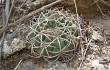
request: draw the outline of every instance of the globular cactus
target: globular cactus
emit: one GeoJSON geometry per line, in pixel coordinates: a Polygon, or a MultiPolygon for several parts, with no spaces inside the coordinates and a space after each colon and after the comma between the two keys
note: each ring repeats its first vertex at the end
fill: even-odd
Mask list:
{"type": "Polygon", "coordinates": [[[78,35],[78,27],[77,27],[75,18],[73,14],[66,12],[68,11],[54,9],[54,10],[48,9],[50,10],[47,10],[41,13],[37,19],[38,20],[33,21],[32,23],[31,30],[28,36],[29,40],[30,40],[29,42],[31,43],[33,52],[37,54],[41,57],[46,57],[51,58],[56,57],[62,54],[63,53],[69,52],[75,49],[77,43],[76,38],[78,35]]]}

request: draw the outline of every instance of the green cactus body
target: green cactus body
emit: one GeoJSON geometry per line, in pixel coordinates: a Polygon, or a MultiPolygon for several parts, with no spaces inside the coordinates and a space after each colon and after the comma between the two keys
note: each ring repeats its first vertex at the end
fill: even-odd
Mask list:
{"type": "Polygon", "coordinates": [[[75,25],[75,21],[72,17],[71,19],[72,13],[71,15],[63,13],[62,11],[54,10],[49,10],[42,12],[40,16],[38,17],[37,21],[33,24],[31,33],[29,35],[30,42],[32,45],[34,52],[40,55],[40,56],[47,57],[53,57],[62,53],[68,52],[73,50],[76,46],[76,41],[75,37],[79,36],[78,35],[78,28],[76,24],[75,25]]]}

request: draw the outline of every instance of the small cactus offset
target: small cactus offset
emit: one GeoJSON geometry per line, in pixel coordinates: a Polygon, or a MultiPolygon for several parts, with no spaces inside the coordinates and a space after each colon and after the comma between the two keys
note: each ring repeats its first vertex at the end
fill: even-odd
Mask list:
{"type": "Polygon", "coordinates": [[[69,52],[75,49],[77,43],[76,38],[78,35],[78,28],[76,24],[75,18],[73,14],[67,12],[67,11],[55,9],[54,10],[48,9],[50,10],[47,10],[43,12],[41,12],[41,13],[37,19],[34,21],[30,23],[32,23],[31,30],[28,36],[28,37],[30,41],[28,41],[32,44],[32,48],[33,52],[37,54],[41,57],[46,57],[51,58],[56,57],[62,54],[63,53],[69,52]]]}

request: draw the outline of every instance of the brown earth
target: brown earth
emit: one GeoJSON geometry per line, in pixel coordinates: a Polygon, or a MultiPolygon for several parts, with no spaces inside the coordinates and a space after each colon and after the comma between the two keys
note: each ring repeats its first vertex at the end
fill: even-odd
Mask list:
{"type": "MultiPolygon", "coordinates": [[[[84,15],[82,16],[90,17],[102,14],[101,11],[104,13],[108,13],[106,12],[108,11],[110,6],[106,5],[109,4],[110,4],[110,0],[76,0],[78,11],[78,13],[84,15]],[[104,1],[108,4],[106,4],[103,2],[101,1],[104,1]],[[93,2],[96,1],[98,2],[93,2]],[[99,8],[98,6],[99,4],[99,8]]],[[[61,3],[63,7],[64,6],[66,8],[72,10],[70,11],[75,11],[74,0],[65,0],[65,1],[61,3]]]]}
{"type": "MultiPolygon", "coordinates": [[[[92,17],[101,15],[108,12],[110,10],[110,6],[109,3],[110,5],[110,0],[75,0],[77,5],[78,10],[78,14],[82,15],[86,17],[92,17]]],[[[64,9],[68,9],[72,11],[72,12],[76,12],[74,11],[76,10],[74,0],[64,0],[64,1],[54,6],[60,6],[66,8],[64,9]]],[[[57,0],[38,0],[40,3],[36,5],[31,5],[31,7],[30,11],[36,10],[37,9],[52,2],[57,0]]]]}

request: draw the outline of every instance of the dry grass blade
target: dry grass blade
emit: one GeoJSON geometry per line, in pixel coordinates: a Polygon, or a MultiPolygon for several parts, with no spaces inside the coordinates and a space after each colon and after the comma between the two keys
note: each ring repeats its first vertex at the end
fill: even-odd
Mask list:
{"type": "MultiPolygon", "coordinates": [[[[4,24],[3,28],[7,27],[9,18],[11,13],[14,2],[14,0],[12,2],[11,8],[10,6],[10,0],[6,0],[5,13],[4,11],[3,18],[3,26],[4,24]]],[[[5,31],[2,38],[2,39],[0,43],[1,46],[3,43],[3,38],[4,40],[5,31]]]]}
{"type": "Polygon", "coordinates": [[[17,65],[14,70],[18,70],[17,69],[21,63],[22,61],[21,59],[17,65]]]}
{"type": "Polygon", "coordinates": [[[63,0],[58,0],[54,2],[42,7],[41,8],[29,13],[29,14],[26,15],[22,17],[13,23],[10,24],[5,28],[0,29],[0,35],[4,32],[5,32],[11,27],[15,26],[21,22],[25,19],[30,17],[34,15],[35,15],[35,14],[47,9],[48,8],[49,8],[58,3],[62,1],[63,0]]]}
{"type": "Polygon", "coordinates": [[[6,27],[8,19],[10,10],[10,0],[6,0],[5,13],[6,19],[5,23],[6,21],[5,25],[6,27]]]}
{"type": "MultiPolygon", "coordinates": [[[[101,8],[97,2],[96,3],[96,4],[102,15],[104,16],[104,14],[102,10],[101,9],[101,8]]],[[[94,1],[95,3],[95,0],[94,1]]]]}
{"type": "Polygon", "coordinates": [[[101,2],[109,7],[110,7],[110,4],[108,3],[104,0],[100,0],[101,2]]]}
{"type": "MultiPolygon", "coordinates": [[[[86,53],[88,49],[91,42],[91,40],[88,42],[86,43],[88,43],[87,46],[86,50],[84,50],[84,46],[82,45],[80,45],[81,49],[82,57],[81,61],[82,60],[78,68],[78,70],[81,70],[82,65],[85,58],[86,53]]],[[[76,0],[74,0],[75,8],[76,10],[77,22],[80,32],[80,36],[83,37],[82,33],[81,29],[82,31],[81,27],[81,24],[79,18],[78,12],[77,9],[78,11],[76,0]]],[[[81,39],[81,41],[82,41],[82,40],[81,39]]]]}
{"type": "Polygon", "coordinates": [[[79,70],[81,70],[83,62],[84,62],[87,51],[92,40],[92,38],[87,44],[87,46],[85,47],[87,47],[83,53],[82,61],[81,61],[79,66],[78,69],[79,70]]]}
{"type": "Polygon", "coordinates": [[[12,0],[11,8],[10,5],[10,0],[7,0],[6,3],[6,10],[5,8],[6,14],[6,27],[8,25],[8,21],[10,17],[14,3],[15,0],[12,0]]]}
{"type": "MultiPolygon", "coordinates": [[[[9,18],[11,13],[14,2],[14,0],[12,2],[11,7],[10,4],[10,0],[6,0],[5,12],[3,12],[3,17],[2,15],[3,21],[3,26],[4,24],[3,28],[7,27],[9,18]]],[[[1,59],[2,52],[3,46],[2,48],[4,41],[5,35],[6,33],[4,31],[0,42],[0,57],[1,59]]]]}

